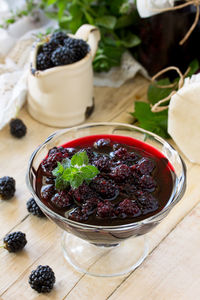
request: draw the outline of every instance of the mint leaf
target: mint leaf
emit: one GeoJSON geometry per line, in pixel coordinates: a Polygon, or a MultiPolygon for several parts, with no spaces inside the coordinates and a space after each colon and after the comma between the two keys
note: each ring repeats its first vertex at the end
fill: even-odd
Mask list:
{"type": "Polygon", "coordinates": [[[82,151],[84,152],[79,152],[74,155],[73,156],[71,160],[71,165],[74,166],[80,166],[84,164],[88,164],[89,162],[89,161],[86,151],[82,151]]]}
{"type": "Polygon", "coordinates": [[[83,183],[84,179],[82,175],[82,174],[77,173],[73,175],[75,176],[70,180],[70,184],[73,189],[78,188],[83,183]]]}
{"type": "Polygon", "coordinates": [[[169,110],[165,110],[160,112],[153,113],[151,110],[150,104],[143,102],[135,102],[135,112],[131,114],[138,120],[140,128],[141,127],[147,130],[155,133],[163,137],[164,138],[169,138],[169,135],[167,131],[168,111],[169,110]]]}
{"type": "Polygon", "coordinates": [[[89,165],[83,167],[79,170],[81,171],[83,175],[85,180],[90,180],[94,178],[98,173],[99,175],[99,171],[95,166],[89,165]]]}
{"type": "Polygon", "coordinates": [[[84,182],[89,183],[98,173],[99,175],[99,170],[94,166],[93,165],[89,165],[89,159],[85,150],[84,152],[79,152],[72,156],[71,160],[67,158],[62,161],[57,163],[58,164],[56,168],[52,171],[53,174],[56,178],[55,183],[56,189],[60,190],[64,189],[70,184],[73,189],[78,188],[84,182]]]}
{"type": "Polygon", "coordinates": [[[56,176],[62,174],[64,170],[64,166],[59,162],[57,162],[57,166],[52,172],[53,176],[56,176]]]}
{"type": "Polygon", "coordinates": [[[63,180],[63,179],[62,175],[59,175],[56,177],[55,184],[56,189],[61,190],[65,189],[69,184],[67,181],[63,180]]]}

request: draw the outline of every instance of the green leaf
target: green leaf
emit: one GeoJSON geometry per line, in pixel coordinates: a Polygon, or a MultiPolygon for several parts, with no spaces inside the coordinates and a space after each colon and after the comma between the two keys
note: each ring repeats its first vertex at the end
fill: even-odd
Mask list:
{"type": "Polygon", "coordinates": [[[116,17],[112,16],[103,16],[101,17],[100,17],[95,20],[95,24],[106,28],[109,29],[114,29],[115,26],[117,21],[116,17]]]}
{"type": "Polygon", "coordinates": [[[159,100],[163,99],[169,95],[172,92],[173,88],[162,88],[158,87],[158,85],[162,85],[162,86],[171,84],[170,80],[167,78],[157,81],[155,84],[150,84],[149,88],[148,89],[148,100],[153,104],[157,103],[159,100]]]}
{"type": "Polygon", "coordinates": [[[63,163],[57,162],[57,166],[52,172],[55,177],[56,177],[55,184],[56,188],[60,190],[60,189],[64,189],[70,184],[72,188],[76,188],[82,184],[84,180],[88,183],[91,180],[99,173],[99,171],[95,166],[89,165],[89,160],[86,151],[81,151],[83,152],[79,152],[72,156],[71,161],[69,158],[65,158],[62,162],[63,163]]]}
{"type": "Polygon", "coordinates": [[[134,24],[135,21],[132,14],[130,15],[124,15],[118,18],[115,26],[115,29],[118,29],[127,27],[133,24],[134,24]]]}
{"type": "Polygon", "coordinates": [[[62,164],[64,168],[64,169],[69,168],[71,164],[71,160],[68,158],[64,158],[66,159],[62,160],[62,164]]]}
{"type": "Polygon", "coordinates": [[[59,162],[57,162],[57,166],[52,172],[53,176],[55,176],[59,175],[63,173],[64,169],[63,165],[59,162]]]}
{"type": "Polygon", "coordinates": [[[99,175],[99,170],[94,166],[90,165],[86,165],[88,166],[81,167],[80,171],[83,173],[84,179],[90,180],[94,178],[98,173],[99,175]]]}
{"type": "Polygon", "coordinates": [[[57,2],[57,0],[48,0],[47,3],[48,7],[49,6],[57,2]]]}
{"type": "Polygon", "coordinates": [[[190,67],[190,71],[188,72],[187,77],[190,77],[199,70],[199,63],[197,59],[196,59],[192,61],[189,66],[190,67]]]}
{"type": "Polygon", "coordinates": [[[151,110],[150,104],[143,102],[135,102],[135,112],[131,114],[138,120],[140,128],[141,127],[147,130],[155,133],[163,137],[164,138],[169,138],[169,135],[167,131],[168,111],[166,110],[160,112],[154,113],[151,110]]]}
{"type": "Polygon", "coordinates": [[[86,151],[82,151],[84,152],[79,152],[74,155],[73,156],[71,160],[71,165],[74,166],[81,166],[85,164],[88,164],[89,162],[89,161],[86,151]]]}
{"type": "Polygon", "coordinates": [[[79,187],[83,183],[84,179],[81,174],[78,173],[74,175],[73,179],[70,180],[70,184],[73,189],[75,189],[79,187]]]}
{"type": "Polygon", "coordinates": [[[127,48],[131,48],[139,45],[141,42],[140,38],[136,35],[131,33],[130,31],[123,40],[122,38],[119,42],[119,45],[122,45],[127,48]]]}
{"type": "Polygon", "coordinates": [[[63,180],[63,179],[62,175],[59,175],[56,177],[55,184],[56,189],[61,190],[65,189],[69,184],[67,181],[63,180]]]}

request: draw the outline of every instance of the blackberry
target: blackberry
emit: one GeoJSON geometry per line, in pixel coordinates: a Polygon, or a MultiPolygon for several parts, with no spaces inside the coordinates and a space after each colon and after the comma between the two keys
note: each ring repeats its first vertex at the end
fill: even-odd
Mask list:
{"type": "Polygon", "coordinates": [[[154,178],[148,175],[141,175],[143,176],[139,179],[138,183],[140,187],[144,190],[151,192],[154,192],[157,186],[155,180],[153,179],[154,178]]]}
{"type": "Polygon", "coordinates": [[[66,34],[62,31],[56,31],[58,32],[54,32],[50,39],[50,42],[52,42],[58,45],[64,45],[64,40],[67,40],[68,38],[67,34],[66,34]]]}
{"type": "Polygon", "coordinates": [[[15,252],[19,251],[23,249],[27,242],[25,233],[18,231],[19,232],[14,232],[6,235],[3,240],[4,244],[4,248],[8,250],[10,252],[15,252]]]}
{"type": "Polygon", "coordinates": [[[143,215],[145,215],[149,213],[153,212],[157,210],[159,206],[157,199],[155,198],[150,194],[146,192],[140,191],[139,190],[136,194],[138,206],[139,206],[141,210],[143,215]]]}
{"type": "Polygon", "coordinates": [[[63,46],[59,47],[56,50],[52,52],[51,59],[54,65],[57,66],[65,65],[70,64],[74,62],[74,54],[72,50],[67,48],[63,46]]]}
{"type": "Polygon", "coordinates": [[[73,197],[76,202],[78,205],[82,203],[86,200],[92,198],[96,197],[94,192],[87,184],[84,183],[81,185],[72,192],[73,193],[73,197]]]}
{"type": "Polygon", "coordinates": [[[14,178],[7,176],[3,176],[5,177],[0,178],[0,197],[5,200],[7,200],[13,197],[16,189],[15,188],[15,182],[14,178]]]}
{"type": "Polygon", "coordinates": [[[42,71],[53,67],[53,64],[51,60],[50,56],[42,52],[38,54],[37,57],[36,62],[36,66],[37,70],[41,70],[42,71]]]}
{"type": "Polygon", "coordinates": [[[95,142],[94,143],[94,148],[99,149],[104,149],[111,146],[111,142],[110,139],[100,139],[95,142]]]}
{"type": "Polygon", "coordinates": [[[106,172],[110,172],[110,171],[112,164],[109,157],[104,155],[105,156],[101,156],[97,158],[97,159],[93,161],[93,164],[100,170],[98,171],[106,172]]]}
{"type": "Polygon", "coordinates": [[[57,193],[51,198],[51,203],[56,207],[60,209],[64,209],[68,208],[71,204],[71,198],[67,195],[65,191],[61,191],[57,193]]]}
{"type": "Polygon", "coordinates": [[[52,289],[55,282],[55,275],[53,271],[50,267],[46,265],[46,266],[39,265],[36,269],[32,271],[29,277],[29,283],[31,287],[32,288],[38,292],[41,293],[49,293],[52,289]]]}
{"type": "Polygon", "coordinates": [[[119,191],[117,187],[113,181],[111,180],[107,180],[102,177],[98,177],[98,176],[91,181],[90,186],[93,190],[99,194],[102,198],[107,199],[112,199],[117,197],[119,193],[119,191]]]}
{"type": "Polygon", "coordinates": [[[53,42],[55,41],[49,41],[51,42],[44,43],[42,47],[42,51],[45,55],[49,56],[47,55],[51,55],[51,54],[57,47],[58,46],[57,43],[53,42]]]}
{"type": "Polygon", "coordinates": [[[155,165],[154,161],[153,161],[148,158],[144,157],[142,158],[137,162],[136,166],[136,170],[140,172],[143,175],[147,175],[151,174],[155,167],[155,165]]]}
{"type": "Polygon", "coordinates": [[[72,211],[70,212],[68,217],[70,218],[68,219],[78,222],[82,222],[87,220],[88,218],[88,214],[82,211],[83,210],[79,207],[76,208],[72,211]]]}
{"type": "Polygon", "coordinates": [[[84,40],[80,39],[75,39],[69,38],[65,40],[64,41],[65,47],[73,52],[75,61],[78,61],[85,57],[86,55],[89,51],[89,47],[87,43],[84,40]]]}
{"type": "Polygon", "coordinates": [[[121,202],[120,202],[117,208],[115,213],[121,217],[121,218],[130,217],[135,217],[140,215],[141,213],[140,209],[136,203],[136,202],[129,199],[125,199],[121,202]]]}
{"type": "Polygon", "coordinates": [[[39,217],[43,217],[45,216],[41,209],[40,208],[37,204],[35,200],[33,199],[35,198],[30,198],[27,202],[26,204],[28,212],[34,215],[39,217]]]}
{"type": "Polygon", "coordinates": [[[111,217],[111,218],[115,216],[114,209],[114,208],[110,201],[106,200],[103,202],[99,202],[97,207],[97,211],[96,215],[101,218],[104,218],[111,217]]]}
{"type": "Polygon", "coordinates": [[[130,169],[127,165],[123,164],[120,165],[113,168],[110,174],[111,177],[117,182],[123,182],[126,178],[130,177],[131,173],[130,169]]]}
{"type": "Polygon", "coordinates": [[[54,185],[52,184],[48,184],[44,186],[41,188],[41,196],[43,199],[43,200],[47,201],[51,199],[55,192],[54,185]]]}
{"type": "Polygon", "coordinates": [[[10,123],[10,131],[11,135],[15,136],[13,137],[21,138],[26,135],[27,130],[26,126],[23,122],[23,121],[17,118],[16,119],[12,119],[10,123]]]}

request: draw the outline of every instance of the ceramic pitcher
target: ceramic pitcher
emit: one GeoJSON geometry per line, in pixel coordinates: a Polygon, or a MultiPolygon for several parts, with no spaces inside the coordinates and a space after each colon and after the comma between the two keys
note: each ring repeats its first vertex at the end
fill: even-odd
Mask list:
{"type": "Polygon", "coordinates": [[[32,117],[42,123],[56,127],[69,127],[83,122],[86,117],[87,111],[93,107],[93,78],[92,61],[95,55],[100,37],[99,29],[94,26],[88,24],[81,26],[73,37],[76,38],[80,38],[84,40],[89,44],[90,50],[88,54],[81,60],[68,65],[54,67],[43,71],[36,70],[36,58],[39,45],[34,46],[31,55],[31,66],[28,77],[28,110],[32,117]]]}

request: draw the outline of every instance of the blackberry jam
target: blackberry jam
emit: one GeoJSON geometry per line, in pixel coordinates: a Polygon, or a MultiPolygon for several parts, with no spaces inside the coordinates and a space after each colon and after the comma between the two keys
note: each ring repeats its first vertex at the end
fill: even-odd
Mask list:
{"type": "Polygon", "coordinates": [[[39,167],[37,172],[36,191],[38,196],[45,205],[55,212],[74,221],[93,225],[108,226],[112,226],[131,223],[144,219],[156,214],[164,208],[169,200],[171,195],[175,178],[176,177],[172,166],[164,155],[156,149],[145,143],[130,137],[114,135],[93,135],[73,140],[59,147],[55,147],[50,150],[47,157],[43,160],[39,167]],[[85,182],[77,188],[73,190],[69,185],[62,190],[57,190],[55,186],[55,178],[51,172],[57,167],[57,162],[61,162],[66,158],[71,159],[74,154],[81,151],[86,151],[90,164],[95,166],[99,170],[99,174],[88,183],[85,182]]]}

